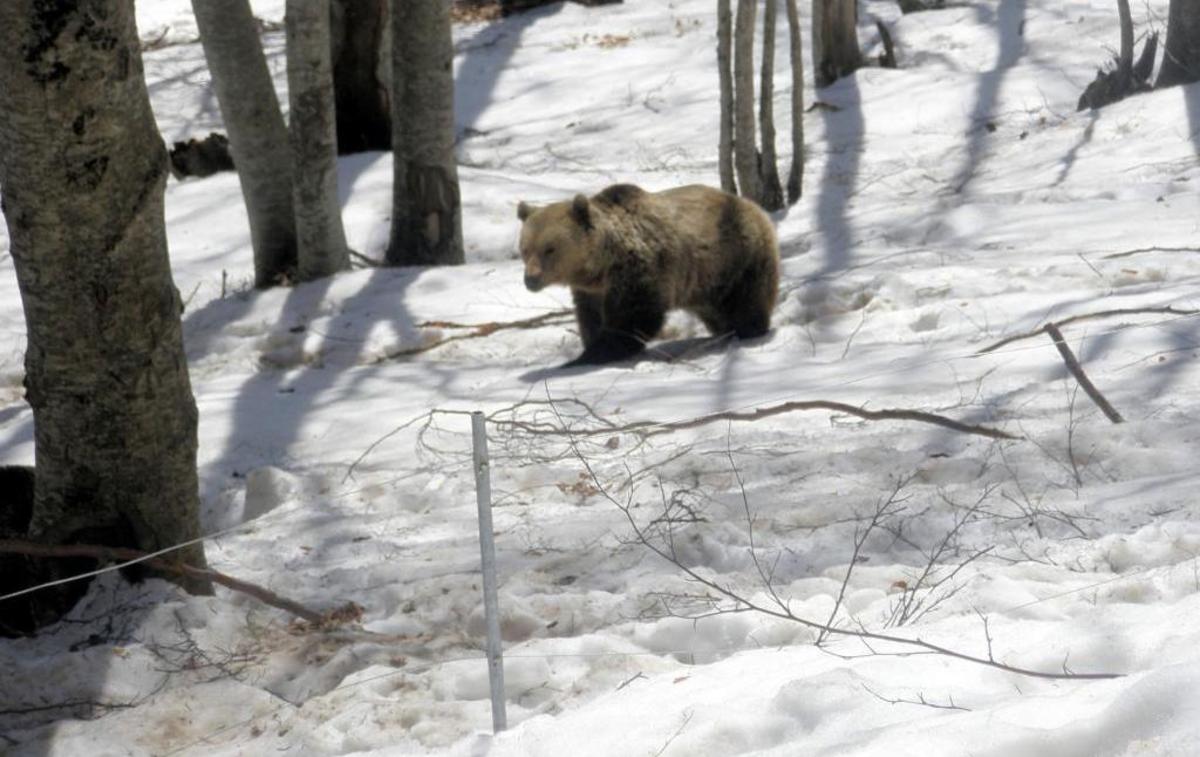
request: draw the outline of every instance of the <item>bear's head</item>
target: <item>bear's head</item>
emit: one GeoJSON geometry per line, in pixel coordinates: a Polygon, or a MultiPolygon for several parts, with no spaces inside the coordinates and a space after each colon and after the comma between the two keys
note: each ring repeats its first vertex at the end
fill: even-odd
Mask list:
{"type": "Polygon", "coordinates": [[[524,285],[531,291],[536,292],[550,285],[561,284],[586,291],[595,291],[603,285],[603,259],[597,252],[601,242],[597,224],[599,211],[584,194],[578,194],[575,199],[538,207],[520,201],[517,211],[518,218],[523,222],[520,238],[520,253],[525,265],[524,285]]]}

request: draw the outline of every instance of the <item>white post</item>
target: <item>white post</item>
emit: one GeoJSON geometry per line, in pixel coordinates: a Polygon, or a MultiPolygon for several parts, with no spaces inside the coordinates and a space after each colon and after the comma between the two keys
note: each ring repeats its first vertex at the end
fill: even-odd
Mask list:
{"type": "Polygon", "coordinates": [[[495,557],[495,548],[491,509],[490,474],[484,413],[476,411],[471,414],[473,443],[473,463],[476,484],[484,605],[487,638],[486,645],[494,732],[499,732],[506,729],[506,713],[504,695],[503,667],[497,591],[497,579],[495,557]]]}

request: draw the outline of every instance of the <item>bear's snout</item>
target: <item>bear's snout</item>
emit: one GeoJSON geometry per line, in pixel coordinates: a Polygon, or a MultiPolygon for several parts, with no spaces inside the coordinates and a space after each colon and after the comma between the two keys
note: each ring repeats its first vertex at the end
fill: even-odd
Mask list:
{"type": "Polygon", "coordinates": [[[527,289],[532,292],[537,292],[544,288],[545,284],[541,276],[526,274],[524,277],[524,282],[527,289]]]}

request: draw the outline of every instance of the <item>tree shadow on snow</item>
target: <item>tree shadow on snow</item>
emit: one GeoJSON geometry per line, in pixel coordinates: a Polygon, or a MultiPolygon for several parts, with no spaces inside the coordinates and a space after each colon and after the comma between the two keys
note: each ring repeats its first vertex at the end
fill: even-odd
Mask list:
{"type": "Polygon", "coordinates": [[[1189,127],[1189,136],[1196,152],[1200,155],[1200,82],[1182,86],[1189,127]]]}
{"type": "MultiPolygon", "coordinates": [[[[774,331],[763,337],[740,341],[731,335],[693,337],[650,343],[641,354],[626,360],[597,365],[584,365],[567,367],[560,365],[533,369],[518,376],[519,380],[528,383],[539,383],[548,379],[586,374],[612,368],[627,370],[643,363],[685,364],[703,357],[727,353],[731,360],[736,357],[740,346],[753,346],[771,340],[774,331]]],[[[729,365],[727,361],[725,370],[726,374],[719,383],[729,384],[729,365]]],[[[718,406],[722,398],[718,397],[718,406]]]]}
{"type": "Polygon", "coordinates": [[[455,121],[460,135],[475,127],[479,118],[492,102],[496,84],[519,45],[524,31],[537,22],[560,12],[564,4],[558,3],[506,17],[484,26],[471,37],[458,43],[457,48],[463,58],[455,73],[455,121]]]}
{"type": "MultiPolygon", "coordinates": [[[[328,278],[295,287],[289,293],[272,335],[293,335],[292,343],[266,355],[266,363],[239,388],[225,449],[202,470],[202,479],[207,483],[210,496],[252,468],[270,464],[287,468],[292,444],[306,441],[305,424],[314,410],[342,402],[347,408],[341,423],[352,423],[355,414],[369,412],[354,402],[364,382],[380,374],[366,365],[386,358],[366,354],[371,334],[381,322],[389,323],[403,344],[415,343],[419,338],[413,315],[404,307],[404,291],[413,285],[424,269],[414,268],[375,269],[360,290],[338,303],[338,311],[331,315],[322,306],[334,279],[328,278]],[[316,333],[321,341],[310,349],[310,321],[327,317],[323,333],[316,333]],[[387,302],[388,312],[376,312],[371,308],[387,302]]],[[[431,361],[421,363],[422,370],[432,374],[437,388],[443,389],[455,379],[452,371],[431,361]]],[[[398,385],[397,397],[406,389],[398,385]]]]}
{"type": "Polygon", "coordinates": [[[856,76],[852,74],[819,91],[818,99],[831,107],[820,107],[828,146],[820,181],[816,223],[825,257],[819,269],[810,274],[806,298],[817,306],[831,295],[828,283],[838,274],[852,268],[855,230],[849,219],[849,208],[859,176],[865,139],[865,121],[856,76]]]}
{"type": "Polygon", "coordinates": [[[1099,109],[1090,109],[1088,116],[1088,123],[1076,144],[1071,148],[1061,161],[1061,167],[1058,175],[1051,186],[1060,186],[1066,179],[1077,161],[1079,152],[1092,142],[1096,124],[1099,118],[1100,113],[1099,109]]]}
{"type": "MultiPolygon", "coordinates": [[[[1017,63],[1024,51],[1023,31],[1025,22],[1026,0],[1000,0],[994,18],[997,27],[999,50],[996,62],[992,69],[983,73],[979,78],[976,102],[971,112],[972,124],[963,165],[959,170],[951,185],[956,193],[963,193],[974,178],[983,159],[989,134],[988,122],[994,115],[1001,88],[1007,74],[1017,63]]],[[[992,11],[980,5],[976,11],[986,17],[992,11]]]]}

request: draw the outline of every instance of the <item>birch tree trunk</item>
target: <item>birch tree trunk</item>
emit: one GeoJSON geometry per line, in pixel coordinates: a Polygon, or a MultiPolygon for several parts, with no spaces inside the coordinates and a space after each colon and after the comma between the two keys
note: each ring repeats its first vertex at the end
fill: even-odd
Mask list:
{"type": "Polygon", "coordinates": [[[1156,87],[1164,87],[1200,81],[1200,0],[1170,0],[1168,12],[1168,26],[1163,60],[1156,83],[1156,87]]]}
{"type": "Polygon", "coordinates": [[[286,0],[287,66],[289,97],[289,126],[294,159],[293,192],[297,246],[297,279],[305,281],[331,275],[350,266],[338,194],[336,112],[333,86],[330,39],[330,0],[286,0]]]}
{"type": "Polygon", "coordinates": [[[393,68],[392,106],[394,171],[392,228],[385,261],[390,265],[439,265],[463,263],[460,195],[454,149],[453,51],[448,3],[441,0],[392,0],[393,68]]]}
{"type": "Polygon", "coordinates": [[[787,183],[787,202],[792,205],[802,197],[802,185],[804,165],[803,94],[804,77],[802,55],[801,29],[796,0],[785,0],[789,27],[790,59],[792,70],[793,87],[791,101],[793,159],[787,183]]]}
{"type": "Polygon", "coordinates": [[[862,65],[861,51],[857,39],[857,9],[856,0],[813,0],[813,62],[814,80],[818,88],[828,86],[839,78],[855,71],[862,65]]]}
{"type": "Polygon", "coordinates": [[[762,185],[759,173],[758,158],[755,133],[756,129],[754,105],[754,73],[753,50],[756,9],[756,0],[738,0],[736,21],[734,51],[735,118],[735,132],[734,145],[737,182],[743,196],[761,205],[763,196],[762,185]]]}
{"type": "Polygon", "coordinates": [[[719,81],[720,115],[718,155],[718,165],[722,191],[737,194],[737,186],[734,172],[733,151],[734,140],[733,81],[731,63],[732,33],[732,18],[730,0],[718,0],[717,6],[718,24],[717,32],[718,38],[717,53],[719,81]]]}
{"type": "Polygon", "coordinates": [[[763,37],[763,52],[761,66],[761,79],[759,99],[759,114],[762,148],[759,164],[762,196],[761,204],[764,209],[771,211],[784,207],[783,192],[778,171],[775,142],[776,136],[773,112],[773,79],[777,6],[775,0],[766,0],[764,10],[763,37]]]}
{"type": "MultiPolygon", "coordinates": [[[[170,274],[163,211],[163,194],[167,173],[166,153],[150,109],[131,0],[90,0],[85,3],[48,3],[37,0],[4,0],[0,5],[0,186],[27,327],[26,389],[35,424],[36,482],[30,536],[46,543],[61,543],[80,536],[152,551],[199,536],[196,413],[182,345],[179,296],[170,274]]],[[[194,566],[205,567],[203,546],[197,543],[172,554],[194,566]]],[[[207,582],[181,580],[191,591],[212,591],[207,582]]]]}
{"type": "Polygon", "coordinates": [[[292,191],[292,166],[286,127],[260,42],[258,29],[247,0],[192,0],[192,6],[230,144],[248,214],[255,265],[255,285],[260,288],[270,286],[292,276],[296,265],[296,246],[292,191]]]}
{"type": "Polygon", "coordinates": [[[338,150],[339,155],[374,150],[390,150],[391,142],[390,100],[387,86],[380,75],[379,65],[388,25],[387,0],[333,0],[332,51],[334,88],[336,98],[338,150]]]}

